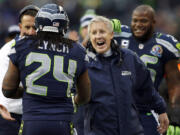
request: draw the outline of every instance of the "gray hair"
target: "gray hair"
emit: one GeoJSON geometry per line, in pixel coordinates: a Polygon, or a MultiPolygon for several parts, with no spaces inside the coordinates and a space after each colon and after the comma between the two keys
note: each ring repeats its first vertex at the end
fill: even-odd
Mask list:
{"type": "Polygon", "coordinates": [[[93,18],[90,22],[88,26],[88,34],[90,34],[91,25],[94,23],[98,22],[102,22],[106,25],[110,32],[113,32],[113,29],[110,19],[107,18],[103,16],[97,16],[93,18]]]}

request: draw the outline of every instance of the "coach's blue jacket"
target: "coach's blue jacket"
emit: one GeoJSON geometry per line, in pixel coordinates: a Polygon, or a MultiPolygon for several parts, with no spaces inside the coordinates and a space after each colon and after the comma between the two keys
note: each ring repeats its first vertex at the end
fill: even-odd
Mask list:
{"type": "Polygon", "coordinates": [[[119,58],[119,54],[112,53],[114,54],[108,57],[104,57],[100,55],[89,53],[90,57],[88,67],[89,76],[91,81],[92,95],[91,100],[86,111],[85,118],[85,135],[143,135],[143,129],[139,121],[138,114],[136,107],[137,105],[146,110],[154,109],[158,113],[164,113],[166,108],[164,100],[162,99],[154,88],[150,76],[149,72],[145,66],[141,61],[134,53],[129,50],[122,49],[121,51],[123,60],[120,65],[117,65],[119,58]]]}

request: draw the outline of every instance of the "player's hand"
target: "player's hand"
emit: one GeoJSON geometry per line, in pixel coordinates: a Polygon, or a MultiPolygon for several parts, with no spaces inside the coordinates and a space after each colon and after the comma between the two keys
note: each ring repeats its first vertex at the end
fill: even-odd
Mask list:
{"type": "Polygon", "coordinates": [[[177,106],[179,106],[180,108],[180,85],[176,85],[175,87],[174,85],[174,88],[170,90],[168,90],[169,97],[169,101],[171,105],[173,108],[177,106]]]}
{"type": "Polygon", "coordinates": [[[111,23],[113,27],[113,31],[119,33],[120,35],[121,31],[121,24],[120,20],[116,19],[111,19],[111,23]]]}
{"type": "Polygon", "coordinates": [[[2,117],[6,120],[13,121],[15,121],[15,119],[11,117],[11,115],[6,108],[5,106],[4,108],[4,106],[0,104],[0,113],[2,117]]]}
{"type": "Polygon", "coordinates": [[[169,120],[167,114],[168,113],[163,113],[159,115],[159,121],[160,125],[158,127],[158,132],[161,134],[165,133],[167,131],[169,124],[169,120]]]}

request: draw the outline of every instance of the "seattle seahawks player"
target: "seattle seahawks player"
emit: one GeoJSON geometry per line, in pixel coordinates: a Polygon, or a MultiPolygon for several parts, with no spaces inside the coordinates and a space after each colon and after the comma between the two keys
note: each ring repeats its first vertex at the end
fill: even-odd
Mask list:
{"type": "MultiPolygon", "coordinates": [[[[11,46],[14,45],[16,39],[25,35],[35,35],[36,33],[35,27],[34,24],[35,17],[39,9],[37,6],[33,5],[28,5],[21,9],[21,10],[19,14],[19,24],[20,32],[19,36],[16,36],[16,38],[8,42],[1,48],[0,53],[0,61],[1,61],[0,65],[1,69],[0,76],[0,89],[2,89],[2,85],[3,79],[8,68],[9,60],[9,59],[8,55],[11,49],[11,46]]],[[[19,130],[21,122],[22,112],[22,99],[11,99],[4,97],[4,96],[1,90],[0,93],[0,115],[1,113],[0,120],[0,135],[18,135],[19,130]]]]}
{"type": "Polygon", "coordinates": [[[73,104],[83,104],[89,101],[90,97],[90,83],[87,70],[85,63],[85,51],[80,45],[70,40],[63,37],[68,28],[69,20],[64,8],[55,4],[45,4],[39,11],[36,16],[35,21],[37,36],[24,37],[16,41],[15,46],[11,49],[9,66],[3,82],[3,86],[2,90],[4,95],[9,98],[18,98],[23,94],[23,126],[21,127],[22,135],[55,135],[60,134],[67,135],[71,135],[71,121],[73,113],[73,104]],[[71,91],[76,83],[77,89],[77,94],[73,97],[71,91]],[[21,81],[25,90],[25,91],[18,89],[19,83],[21,81]]]}
{"type": "MultiPolygon", "coordinates": [[[[164,75],[166,75],[169,94],[173,91],[180,91],[180,75],[177,68],[177,60],[180,56],[179,52],[178,47],[180,43],[172,36],[170,35],[157,32],[154,31],[155,21],[155,11],[150,6],[146,5],[140,5],[133,11],[132,15],[131,26],[131,30],[129,27],[125,26],[122,25],[122,33],[117,37],[116,35],[116,39],[122,47],[131,49],[132,50],[137,54],[146,65],[150,71],[152,79],[157,90],[162,80],[164,75]]],[[[140,115],[143,126],[145,130],[145,135],[159,135],[158,131],[160,131],[159,127],[158,129],[158,124],[153,116],[151,112],[151,110],[147,111],[143,110],[137,103],[137,106],[140,111],[140,115]]],[[[175,99],[170,96],[170,100],[172,104],[174,104],[178,98],[177,96],[175,99]]]]}

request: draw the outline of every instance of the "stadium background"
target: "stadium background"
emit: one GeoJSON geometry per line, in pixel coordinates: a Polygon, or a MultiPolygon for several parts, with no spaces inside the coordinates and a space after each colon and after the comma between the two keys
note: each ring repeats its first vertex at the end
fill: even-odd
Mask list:
{"type": "Polygon", "coordinates": [[[143,4],[148,4],[152,6],[155,10],[157,14],[157,29],[160,31],[174,35],[179,41],[180,39],[180,0],[0,0],[0,45],[1,47],[4,43],[4,37],[5,37],[8,26],[12,25],[13,24],[18,24],[18,14],[20,10],[21,9],[25,6],[29,4],[34,4],[40,7],[45,4],[47,3],[51,3],[52,2],[61,5],[63,5],[68,14],[70,21],[70,29],[74,29],[78,31],[79,27],[79,23],[80,18],[84,13],[87,9],[95,9],[96,13],[96,14],[105,16],[109,18],[116,18],[120,19],[122,24],[124,24],[129,25],[131,17],[132,10],[138,5],[143,4]]]}

